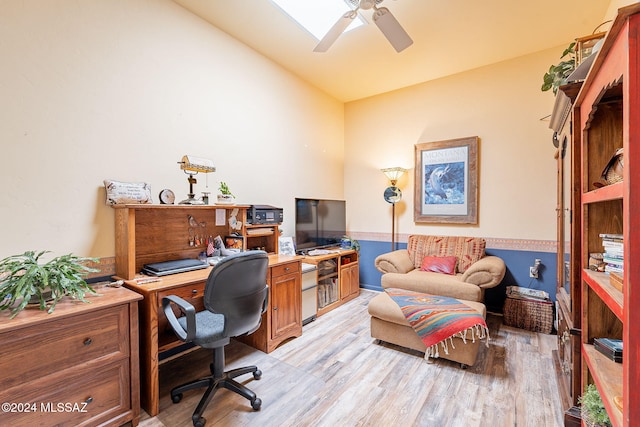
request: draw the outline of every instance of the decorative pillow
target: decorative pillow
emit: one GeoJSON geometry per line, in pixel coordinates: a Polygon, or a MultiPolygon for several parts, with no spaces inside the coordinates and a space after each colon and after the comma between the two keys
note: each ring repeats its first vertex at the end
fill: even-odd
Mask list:
{"type": "Polygon", "coordinates": [[[150,184],[144,183],[136,183],[122,182],[111,180],[104,180],[104,182],[106,193],[106,205],[123,204],[148,204],[152,203],[150,184]]]}
{"type": "Polygon", "coordinates": [[[447,274],[454,275],[457,261],[457,257],[453,256],[445,256],[441,257],[437,256],[427,256],[423,258],[421,266],[421,271],[426,271],[447,274]]]}

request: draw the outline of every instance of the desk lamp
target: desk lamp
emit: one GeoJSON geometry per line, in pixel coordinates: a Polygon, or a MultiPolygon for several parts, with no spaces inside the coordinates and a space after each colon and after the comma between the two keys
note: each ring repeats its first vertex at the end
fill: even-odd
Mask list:
{"type": "Polygon", "coordinates": [[[390,168],[380,169],[387,177],[390,181],[391,186],[386,188],[383,195],[385,200],[392,205],[392,251],[396,249],[395,246],[395,204],[401,200],[402,196],[402,191],[396,186],[397,180],[408,170],[400,167],[394,167],[390,168]]]}
{"type": "Polygon", "coordinates": [[[216,168],[213,166],[213,162],[210,160],[187,155],[184,155],[179,163],[182,170],[188,175],[189,189],[188,198],[180,202],[180,204],[201,205],[205,204],[204,201],[195,198],[195,194],[193,189],[193,185],[198,182],[194,176],[195,175],[200,172],[205,173],[215,172],[216,168]]]}

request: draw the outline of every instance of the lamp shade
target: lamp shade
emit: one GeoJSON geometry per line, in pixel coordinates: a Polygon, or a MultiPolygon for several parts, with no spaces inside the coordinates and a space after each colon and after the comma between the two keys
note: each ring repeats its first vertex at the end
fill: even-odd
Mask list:
{"type": "Polygon", "coordinates": [[[380,170],[387,176],[393,186],[395,186],[397,180],[408,170],[400,167],[393,167],[391,168],[385,168],[380,170]]]}
{"type": "Polygon", "coordinates": [[[187,171],[208,173],[217,171],[211,160],[192,156],[186,155],[182,157],[182,161],[177,163],[181,164],[180,169],[187,171]]]}

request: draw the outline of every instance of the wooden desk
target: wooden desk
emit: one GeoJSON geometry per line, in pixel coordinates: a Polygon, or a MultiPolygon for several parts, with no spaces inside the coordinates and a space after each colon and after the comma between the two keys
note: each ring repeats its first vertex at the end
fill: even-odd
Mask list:
{"type": "Polygon", "coordinates": [[[2,411],[2,425],[92,425],[119,426],[130,421],[133,426],[138,425],[140,415],[137,306],[140,295],[123,288],[95,287],[102,296],[87,296],[88,303],[77,302],[66,298],[59,302],[51,314],[36,308],[27,308],[11,320],[8,311],[0,312],[0,384],[0,401],[16,404],[15,411],[2,411]]]}
{"type": "MultiPolygon", "coordinates": [[[[159,413],[159,372],[160,354],[184,344],[175,335],[161,309],[162,297],[169,295],[178,295],[193,304],[197,310],[204,310],[203,300],[204,288],[211,268],[166,276],[159,281],[140,285],[134,280],[126,280],[124,286],[141,294],[144,298],[140,305],[140,359],[141,405],[151,417],[159,413]]],[[[267,281],[269,285],[269,305],[263,317],[260,329],[247,337],[243,337],[242,341],[268,353],[285,340],[302,335],[301,292],[301,257],[291,256],[270,255],[267,281]]]]}

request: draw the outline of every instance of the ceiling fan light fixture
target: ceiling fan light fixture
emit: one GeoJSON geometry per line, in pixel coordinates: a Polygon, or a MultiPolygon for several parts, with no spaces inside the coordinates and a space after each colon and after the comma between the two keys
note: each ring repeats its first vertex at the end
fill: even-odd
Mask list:
{"type": "Polygon", "coordinates": [[[413,41],[390,11],[385,6],[380,8],[376,8],[373,14],[373,20],[383,34],[398,53],[402,51],[413,44],[413,41]]]}
{"type": "Polygon", "coordinates": [[[365,10],[366,10],[370,9],[376,5],[376,3],[378,3],[381,1],[371,0],[360,0],[359,4],[359,8],[365,10]]]}

